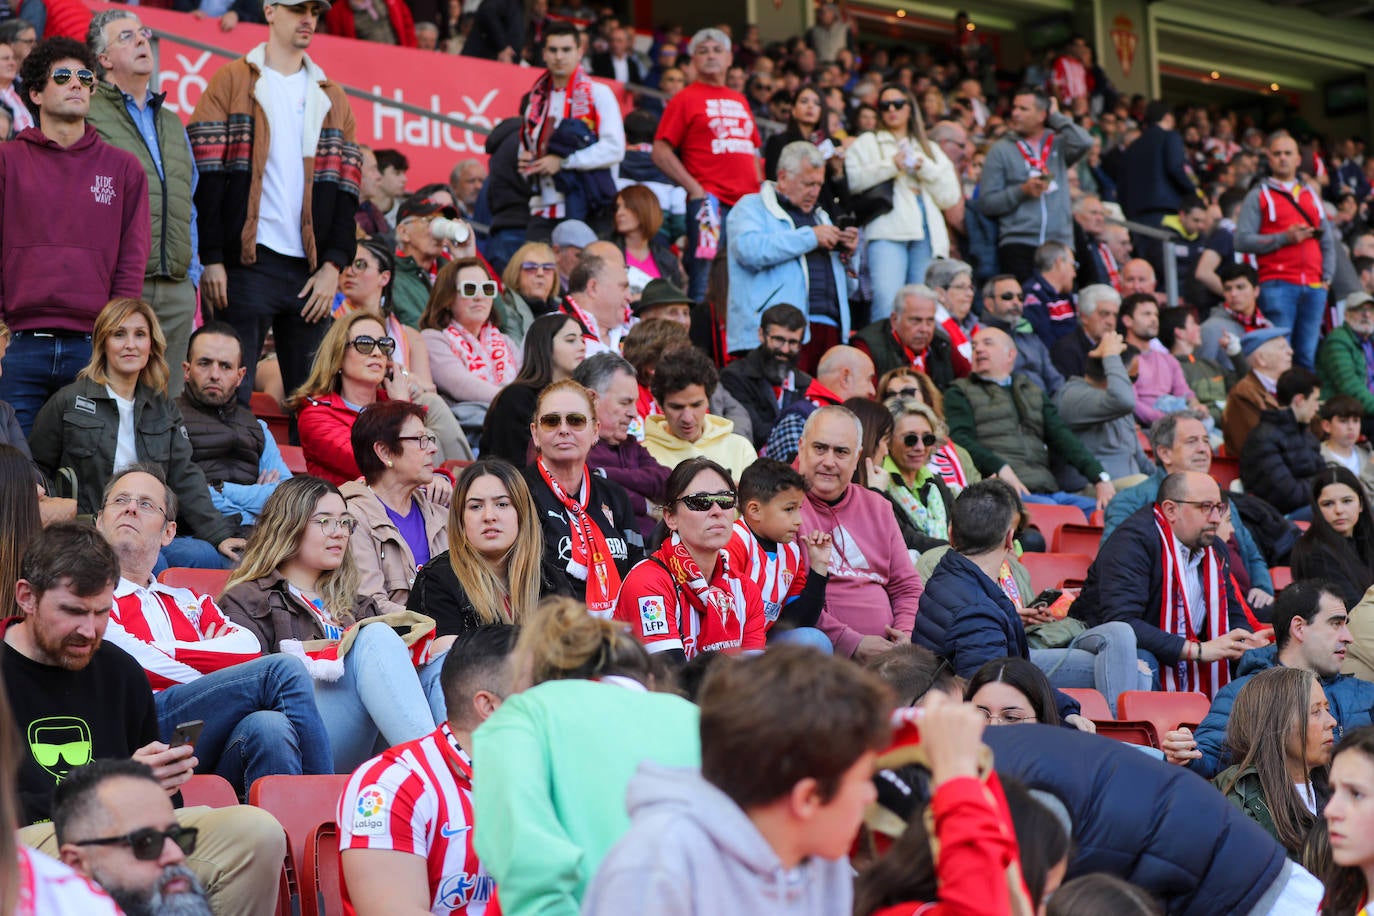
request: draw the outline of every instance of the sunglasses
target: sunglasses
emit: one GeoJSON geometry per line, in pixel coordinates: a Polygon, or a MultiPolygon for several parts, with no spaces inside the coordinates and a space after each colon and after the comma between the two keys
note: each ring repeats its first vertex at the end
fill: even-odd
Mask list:
{"type": "Polygon", "coordinates": [[[499,293],[496,281],[487,281],[463,281],[458,284],[459,295],[465,298],[475,298],[479,296],[493,298],[499,293]]]}
{"type": "Polygon", "coordinates": [[[352,347],[362,355],[370,355],[376,348],[380,348],[382,354],[389,357],[394,352],[397,342],[391,337],[374,338],[366,335],[361,335],[347,342],[352,347]]]}
{"type": "Polygon", "coordinates": [[[120,836],[91,839],[82,841],[75,841],[73,845],[81,846],[96,845],[110,845],[129,846],[135,858],[141,861],[155,861],[160,857],[166,840],[171,839],[185,855],[191,855],[197,846],[198,828],[175,825],[165,830],[158,830],[154,828],[145,828],[120,836]]]}
{"type": "Polygon", "coordinates": [[[894,111],[904,109],[909,103],[904,99],[883,101],[878,104],[881,111],[894,111]]]}
{"type": "Polygon", "coordinates": [[[889,398],[895,397],[912,398],[918,398],[922,397],[922,393],[920,389],[915,387],[906,387],[899,389],[889,389],[887,396],[889,398]]]}
{"type": "Polygon", "coordinates": [[[1024,299],[1023,294],[1018,292],[1006,292],[998,294],[997,298],[1004,301],[1019,301],[1024,299]]]}
{"type": "Polygon", "coordinates": [[[93,87],[95,80],[95,74],[90,70],[82,68],[74,71],[70,68],[62,67],[54,70],[50,77],[53,83],[59,86],[65,85],[75,76],[83,87],[89,88],[93,87]]]}
{"type": "Polygon", "coordinates": [[[521,267],[522,271],[527,272],[551,272],[555,270],[556,264],[549,262],[522,262],[521,267]]]}
{"type": "Polygon", "coordinates": [[[588,418],[584,413],[573,413],[563,414],[551,413],[542,415],[538,419],[540,427],[547,431],[553,431],[557,429],[565,422],[569,428],[575,431],[581,431],[587,426],[588,418]]]}
{"type": "Polygon", "coordinates": [[[732,510],[736,504],[736,495],[729,491],[716,493],[700,493],[681,496],[677,501],[689,510],[696,512],[708,512],[713,506],[717,506],[724,510],[732,510]]]}
{"type": "Polygon", "coordinates": [[[919,434],[911,433],[904,436],[902,440],[903,445],[908,449],[913,448],[919,443],[924,445],[927,448],[932,448],[938,440],[936,436],[932,433],[919,434]]]}

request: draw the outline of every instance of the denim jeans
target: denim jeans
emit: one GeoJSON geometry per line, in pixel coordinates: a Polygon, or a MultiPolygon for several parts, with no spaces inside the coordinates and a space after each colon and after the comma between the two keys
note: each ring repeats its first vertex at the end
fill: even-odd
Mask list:
{"type": "Polygon", "coordinates": [[[247,371],[238,391],[239,401],[247,406],[250,400],[257,363],[269,328],[273,334],[284,387],[287,393],[294,392],[307,378],[317,350],[332,322],[329,316],[311,324],[299,314],[305,302],[297,296],[312,275],[305,259],[284,256],[259,245],[256,264],[227,268],[228,306],[219,317],[235,328],[242,342],[242,362],[247,371]]]}
{"type": "MultiPolygon", "coordinates": [[[[686,247],[683,253],[683,259],[688,277],[688,295],[695,303],[705,300],[712,261],[697,259],[695,255],[700,235],[697,217],[703,203],[704,200],[688,200],[686,214],[686,247]]],[[[717,257],[721,257],[727,252],[726,219],[731,209],[730,205],[720,201],[719,206],[720,226],[717,250],[717,257]]],[[[719,308],[723,308],[725,303],[715,303],[719,308]]]]}
{"type": "Polygon", "coordinates": [[[187,683],[171,686],[155,695],[160,736],[168,741],[176,725],[200,718],[205,724],[194,750],[199,761],[198,772],[213,772],[227,779],[243,797],[255,779],[267,775],[332,774],[333,756],[326,729],[315,703],[312,681],[301,659],[276,653],[225,668],[187,683]]]}
{"type": "Polygon", "coordinates": [[[1033,493],[1022,495],[1022,501],[1028,503],[1059,505],[1076,506],[1084,512],[1085,518],[1090,517],[1092,512],[1096,510],[1097,503],[1095,498],[1078,494],[1059,491],[1047,494],[1033,493]]]}
{"type": "Polygon", "coordinates": [[[868,241],[865,251],[865,260],[868,266],[872,289],[872,300],[869,317],[872,322],[890,317],[898,291],[905,285],[923,282],[926,270],[932,258],[931,246],[928,237],[920,240],[904,242],[877,239],[868,241]]]}
{"type": "Polygon", "coordinates": [[[1258,305],[1263,315],[1276,327],[1291,329],[1289,337],[1294,352],[1293,363],[1313,370],[1328,294],[1326,288],[1305,286],[1279,281],[1261,282],[1258,305]]]}
{"type": "Polygon", "coordinates": [[[361,627],[344,660],[344,675],[337,681],[315,680],[315,699],[333,747],[335,772],[348,773],[375,753],[379,736],[387,747],[422,737],[438,725],[405,643],[388,625],[374,624],[361,627]]]}
{"type": "Polygon", "coordinates": [[[61,388],[75,380],[78,373],[89,363],[92,351],[90,336],[58,336],[42,332],[19,331],[14,333],[3,360],[3,372],[0,376],[0,399],[10,404],[26,436],[30,434],[37,412],[49,398],[61,388]]]}
{"type": "Polygon", "coordinates": [[[766,642],[773,644],[783,644],[800,645],[816,649],[826,655],[832,655],[834,651],[833,645],[828,637],[820,629],[813,627],[797,627],[788,629],[775,628],[769,631],[766,642]]]}
{"type": "Polygon", "coordinates": [[[433,659],[418,671],[421,686],[427,698],[433,718],[436,724],[446,720],[447,716],[446,702],[440,680],[440,674],[448,651],[446,651],[433,659]]]}
{"type": "Polygon", "coordinates": [[[1120,621],[1111,621],[1085,631],[1066,648],[1030,650],[1030,660],[1045,672],[1052,685],[1059,688],[1093,687],[1103,694],[1115,716],[1118,695],[1125,690],[1150,690],[1151,677],[1140,672],[1137,663],[1135,635],[1128,624],[1120,621]]]}
{"type": "Polygon", "coordinates": [[[212,569],[229,569],[232,565],[231,561],[218,551],[216,546],[200,539],[187,536],[178,536],[160,551],[158,560],[153,569],[153,575],[156,576],[169,567],[212,569]]]}

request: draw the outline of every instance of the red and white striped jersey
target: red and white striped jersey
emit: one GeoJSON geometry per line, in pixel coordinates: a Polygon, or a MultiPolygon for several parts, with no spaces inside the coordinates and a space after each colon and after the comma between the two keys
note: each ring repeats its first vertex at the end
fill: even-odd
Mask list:
{"type": "Polygon", "coordinates": [[[253,633],[229,621],[209,596],[199,596],[189,590],[154,582],[146,588],[122,577],[115,591],[112,612],[104,637],[140,662],[155,693],[176,684],[188,683],[215,671],[258,658],[262,649],[253,633]],[[203,634],[212,630],[216,634],[207,640],[203,634]]]}
{"type": "Polygon", "coordinates": [[[103,889],[62,863],[21,844],[18,848],[18,877],[17,916],[117,916],[121,911],[103,889]]]}
{"type": "MultiPolygon", "coordinates": [[[[353,773],[339,803],[340,849],[379,849],[413,854],[426,860],[432,914],[460,913],[469,916],[499,916],[494,881],[478,861],[474,848],[470,756],[458,744],[446,722],[424,737],[393,747],[362,765],[353,773]]],[[[346,914],[355,914],[345,886],[344,901],[346,914]]]]}
{"type": "Polygon", "coordinates": [[[769,554],[743,519],[735,521],[731,541],[725,546],[730,559],[731,569],[749,577],[758,588],[762,599],[766,628],[771,628],[778,618],[781,610],[790,600],[800,595],[805,586],[807,576],[803,549],[795,540],[790,544],[777,544],[775,552],[769,554]]]}

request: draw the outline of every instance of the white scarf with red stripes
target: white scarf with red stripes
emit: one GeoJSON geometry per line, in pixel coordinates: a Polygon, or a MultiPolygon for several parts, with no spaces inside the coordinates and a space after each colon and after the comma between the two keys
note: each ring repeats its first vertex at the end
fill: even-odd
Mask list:
{"type": "MultiPolygon", "coordinates": [[[[1188,594],[1183,581],[1188,565],[1168,522],[1157,505],[1153,511],[1160,541],[1163,572],[1159,625],[1162,630],[1190,641],[1202,642],[1217,638],[1228,631],[1227,581],[1223,574],[1221,558],[1215,546],[1206,547],[1200,569],[1205,606],[1203,621],[1204,632],[1194,631],[1188,594]]],[[[1161,663],[1160,673],[1163,689],[1170,691],[1198,691],[1212,698],[1231,680],[1229,664],[1225,659],[1209,662],[1180,660],[1171,668],[1161,663]]]]}

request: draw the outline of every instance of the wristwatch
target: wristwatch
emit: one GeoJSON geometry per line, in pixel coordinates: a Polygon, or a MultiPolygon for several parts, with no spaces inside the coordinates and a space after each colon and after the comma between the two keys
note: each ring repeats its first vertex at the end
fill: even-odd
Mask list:
{"type": "Polygon", "coordinates": [[[1105,471],[1099,472],[1098,478],[1099,482],[1105,483],[1109,483],[1112,479],[1110,474],[1105,471]]]}

